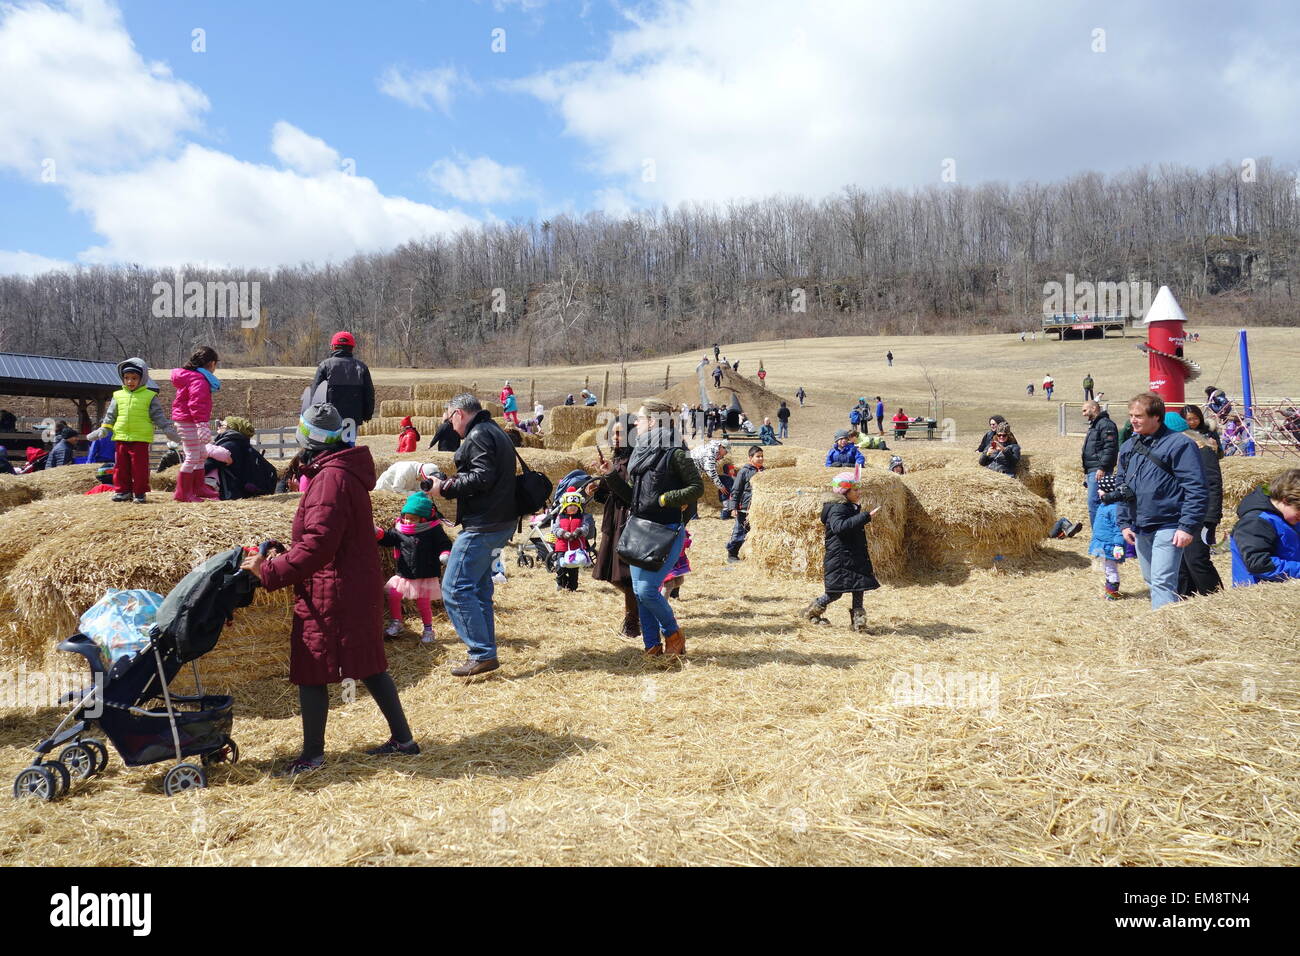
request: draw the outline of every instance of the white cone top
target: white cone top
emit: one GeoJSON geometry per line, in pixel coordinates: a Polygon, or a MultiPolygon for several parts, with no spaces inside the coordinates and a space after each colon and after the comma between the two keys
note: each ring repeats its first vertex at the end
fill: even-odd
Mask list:
{"type": "Polygon", "coordinates": [[[1155,298],[1143,318],[1143,323],[1147,324],[1170,321],[1175,322],[1187,322],[1186,317],[1173,295],[1168,286],[1161,286],[1155,298]]]}

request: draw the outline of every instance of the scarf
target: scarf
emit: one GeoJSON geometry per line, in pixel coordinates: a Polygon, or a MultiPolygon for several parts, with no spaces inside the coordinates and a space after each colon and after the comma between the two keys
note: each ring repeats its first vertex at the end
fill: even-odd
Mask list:
{"type": "Polygon", "coordinates": [[[212,392],[216,392],[220,390],[221,386],[220,382],[214,374],[205,368],[201,367],[195,370],[203,375],[207,381],[212,392]]]}
{"type": "Polygon", "coordinates": [[[417,534],[431,529],[439,522],[432,520],[415,523],[402,522],[399,518],[395,525],[396,530],[403,534],[412,535],[417,534]]]}
{"type": "Polygon", "coordinates": [[[671,427],[658,427],[638,436],[629,461],[629,473],[641,473],[656,458],[660,450],[669,450],[682,446],[681,440],[671,427]]]}

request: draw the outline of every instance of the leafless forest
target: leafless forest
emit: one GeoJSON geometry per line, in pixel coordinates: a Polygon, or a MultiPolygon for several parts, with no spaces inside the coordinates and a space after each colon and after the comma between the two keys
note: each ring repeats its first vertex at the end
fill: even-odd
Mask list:
{"type": "Polygon", "coordinates": [[[1043,305],[1043,284],[1071,273],[1079,280],[1168,283],[1197,321],[1295,324],[1293,270],[1300,225],[1296,172],[1263,161],[1246,167],[1141,169],[1110,177],[1090,173],[1055,184],[944,184],[913,191],[848,189],[819,202],[781,195],[754,202],[665,208],[618,220],[601,214],[484,226],[325,266],[306,264],[271,271],[185,268],[184,281],[259,281],[262,323],[245,330],[235,318],[155,318],[153,283],[175,281],[175,273],[128,266],[0,279],[0,350],[111,359],[138,353],[159,365],[178,362],[199,342],[210,343],[240,364],[313,364],[336,328],[355,331],[371,364],[415,366],[616,361],[735,341],[837,334],[1014,331],[1034,325],[1043,305]]]}

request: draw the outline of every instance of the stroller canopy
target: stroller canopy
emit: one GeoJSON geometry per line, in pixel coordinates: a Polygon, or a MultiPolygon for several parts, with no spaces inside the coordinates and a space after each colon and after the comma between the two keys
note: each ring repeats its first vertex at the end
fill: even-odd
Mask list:
{"type": "Polygon", "coordinates": [[[156,633],[174,640],[180,663],[186,663],[202,656],[214,647],[225,625],[232,617],[235,610],[250,605],[258,582],[251,574],[240,572],[239,568],[244,556],[242,549],[235,548],[210,558],[183,578],[167,595],[158,611],[155,625],[156,633]]]}

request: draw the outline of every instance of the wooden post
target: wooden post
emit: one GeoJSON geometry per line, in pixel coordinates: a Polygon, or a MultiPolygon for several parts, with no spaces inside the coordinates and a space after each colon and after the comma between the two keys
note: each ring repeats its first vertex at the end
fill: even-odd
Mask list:
{"type": "Polygon", "coordinates": [[[529,404],[530,415],[532,410],[535,406],[535,390],[536,384],[535,379],[530,379],[529,404]]]}
{"type": "Polygon", "coordinates": [[[627,371],[625,366],[623,366],[621,374],[621,402],[625,403],[627,398],[627,371]]]}
{"type": "Polygon", "coordinates": [[[604,374],[604,382],[603,389],[601,393],[601,402],[608,404],[610,400],[609,385],[609,371],[607,367],[604,374]]]}
{"type": "Polygon", "coordinates": [[[246,387],[245,400],[246,409],[245,410],[247,419],[250,423],[253,422],[253,418],[252,405],[253,405],[252,394],[253,390],[251,384],[246,387]]]}
{"type": "Polygon", "coordinates": [[[670,376],[670,372],[671,366],[666,364],[664,386],[665,391],[669,386],[670,376]]]}
{"type": "Polygon", "coordinates": [[[589,390],[590,386],[590,375],[584,377],[584,387],[583,385],[584,390],[589,390]]]}

